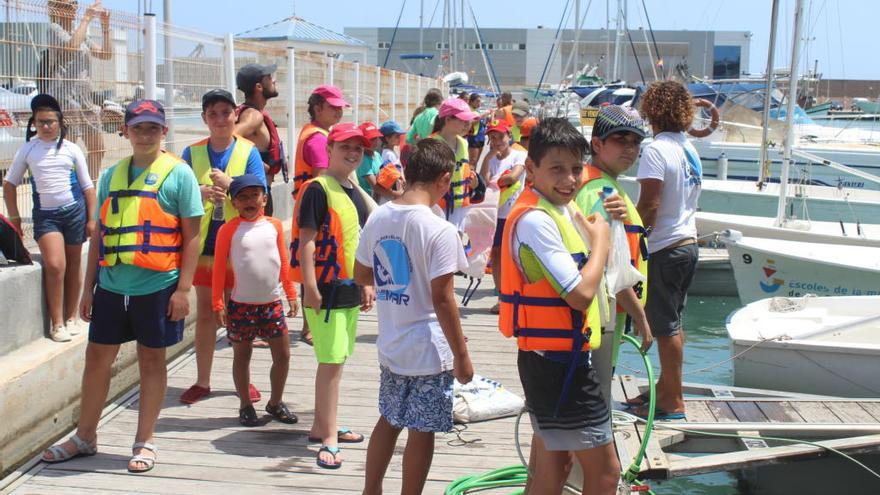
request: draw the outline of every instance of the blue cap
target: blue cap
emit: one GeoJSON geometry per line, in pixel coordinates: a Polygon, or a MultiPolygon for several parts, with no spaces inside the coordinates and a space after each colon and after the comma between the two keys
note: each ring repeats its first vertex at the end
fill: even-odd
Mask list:
{"type": "Polygon", "coordinates": [[[395,134],[406,134],[406,132],[396,121],[390,120],[381,124],[379,131],[383,136],[387,136],[395,134]]]}
{"type": "Polygon", "coordinates": [[[155,100],[142,99],[131,102],[126,109],[124,120],[125,126],[132,126],[142,122],[151,122],[166,127],[165,111],[161,103],[155,100]]]}
{"type": "Polygon", "coordinates": [[[242,190],[248,187],[260,187],[265,191],[265,184],[256,176],[252,174],[244,174],[234,178],[229,189],[229,193],[232,198],[236,197],[242,190]]]}

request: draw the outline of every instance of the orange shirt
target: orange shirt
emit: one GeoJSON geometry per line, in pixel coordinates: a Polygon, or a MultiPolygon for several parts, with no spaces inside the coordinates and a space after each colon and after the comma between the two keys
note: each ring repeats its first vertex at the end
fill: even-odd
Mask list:
{"type": "Polygon", "coordinates": [[[248,221],[239,216],[224,224],[217,233],[212,281],[212,307],[217,311],[224,308],[224,290],[226,282],[227,260],[233,271],[235,282],[230,298],[238,303],[253,304],[265,304],[280,300],[279,284],[282,286],[288,300],[296,299],[297,294],[289,275],[289,264],[285,239],[281,222],[273,217],[259,216],[253,221],[248,221]]]}

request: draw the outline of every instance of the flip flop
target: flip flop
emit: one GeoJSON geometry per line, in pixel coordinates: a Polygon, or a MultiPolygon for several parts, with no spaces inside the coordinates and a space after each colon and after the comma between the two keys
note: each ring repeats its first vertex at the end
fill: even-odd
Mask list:
{"type": "Polygon", "coordinates": [[[193,385],[182,394],[179,399],[181,403],[187,404],[191,405],[207,397],[211,392],[210,388],[202,387],[198,385],[193,385]]]}
{"type": "MultiPolygon", "coordinates": [[[[655,412],[654,419],[659,421],[682,420],[686,420],[686,412],[668,412],[661,408],[655,406],[655,412]]],[[[646,407],[639,412],[633,411],[630,413],[646,421],[648,414],[648,408],[646,407]]]]}
{"type": "Polygon", "coordinates": [[[340,460],[337,462],[332,463],[328,463],[322,460],[320,456],[321,452],[326,452],[332,455],[335,461],[341,450],[337,447],[332,447],[324,445],[320,448],[316,457],[316,464],[320,467],[326,469],[339,469],[342,465],[342,461],[340,460]]]}
{"type": "Polygon", "coordinates": [[[310,346],[314,346],[313,339],[313,338],[310,330],[305,330],[301,332],[300,338],[299,340],[304,343],[310,346]]]}
{"type": "Polygon", "coordinates": [[[622,403],[624,407],[628,408],[639,407],[643,406],[649,403],[650,399],[650,394],[646,391],[632,398],[628,399],[622,403]]]}
{"type": "MultiPolygon", "coordinates": [[[[354,432],[348,428],[342,426],[337,432],[337,441],[340,443],[360,443],[364,441],[364,436],[360,434],[354,432]],[[355,435],[355,438],[348,438],[343,435],[355,435]]],[[[318,443],[323,442],[321,438],[312,437],[308,437],[308,443],[318,443]]]]}

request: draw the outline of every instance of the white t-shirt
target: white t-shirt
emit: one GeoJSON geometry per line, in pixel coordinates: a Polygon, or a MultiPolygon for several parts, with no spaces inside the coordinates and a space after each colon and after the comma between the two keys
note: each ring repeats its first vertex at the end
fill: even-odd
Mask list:
{"type": "MultiPolygon", "coordinates": [[[[516,165],[524,165],[527,155],[526,150],[520,150],[512,149],[506,158],[500,159],[494,154],[489,158],[488,167],[489,165],[490,187],[498,190],[498,179],[506,172],[513,169],[516,165]]],[[[522,189],[515,194],[503,204],[498,204],[498,218],[504,219],[508,216],[522,189]]],[[[519,180],[524,187],[526,174],[522,173],[519,180]]]]}
{"type": "Polygon", "coordinates": [[[30,170],[35,183],[40,210],[53,210],[73,204],[81,194],[73,191],[73,187],[78,187],[82,192],[94,187],[89,174],[87,162],[81,149],[70,141],[64,140],[60,148],[56,150],[57,140],[47,142],[37,138],[25,143],[17,152],[5,180],[16,186],[20,185],[26,171],[30,170]]]}
{"type": "Polygon", "coordinates": [[[696,238],[695,214],[701,189],[702,168],[698,153],[683,133],[664,132],[655,136],[653,142],[645,147],[640,158],[637,179],[657,179],[663,181],[663,185],[657,217],[648,244],[649,252],[656,252],[685,238],[696,238]]]}
{"type": "Polygon", "coordinates": [[[453,369],[453,355],[441,328],[433,307],[430,285],[434,278],[466,269],[467,261],[455,227],[435,215],[427,206],[400,205],[390,201],[373,212],[364,227],[356,253],[357,262],[373,268],[376,285],[379,334],[376,343],[380,363],[394,373],[407,376],[418,376],[435,374],[453,369]]]}
{"type": "MultiPolygon", "coordinates": [[[[561,234],[552,218],[544,212],[539,210],[532,210],[523,214],[517,221],[513,234],[513,258],[520,271],[524,273],[520,259],[520,251],[522,246],[527,247],[536,257],[547,273],[552,278],[551,285],[560,289],[562,298],[573,290],[580,282],[582,277],[576,263],[564,245],[561,234]]],[[[571,216],[566,208],[558,208],[570,222],[571,216]]]]}

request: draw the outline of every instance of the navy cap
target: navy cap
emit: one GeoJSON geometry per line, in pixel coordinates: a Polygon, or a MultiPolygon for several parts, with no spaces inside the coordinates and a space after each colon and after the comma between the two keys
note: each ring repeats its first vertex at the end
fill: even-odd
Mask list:
{"type": "Polygon", "coordinates": [[[252,174],[245,174],[238,176],[233,179],[229,188],[229,193],[232,198],[236,197],[243,189],[250,187],[259,187],[265,190],[265,184],[256,176],[252,174]]]}
{"type": "Polygon", "coordinates": [[[217,101],[225,101],[229,103],[234,107],[237,105],[232,94],[226,90],[217,88],[219,89],[214,89],[207,92],[202,96],[202,110],[205,111],[209,105],[217,101]]]}
{"type": "Polygon", "coordinates": [[[246,93],[250,92],[257,83],[261,81],[263,77],[273,74],[277,69],[277,65],[264,65],[252,63],[240,68],[236,76],[236,84],[239,89],[246,93]]]}
{"type": "Polygon", "coordinates": [[[390,120],[385,122],[380,126],[379,130],[383,136],[387,136],[395,134],[406,134],[406,132],[396,121],[390,120]]]}
{"type": "Polygon", "coordinates": [[[54,97],[48,94],[43,93],[37,95],[33,97],[30,103],[30,107],[33,113],[39,108],[50,108],[56,111],[60,112],[61,110],[60,104],[58,102],[54,97]]]}
{"type": "Polygon", "coordinates": [[[155,100],[143,99],[136,100],[129,104],[125,111],[124,124],[127,126],[132,126],[144,122],[148,122],[155,123],[164,127],[166,126],[165,111],[161,103],[155,100]]]}

